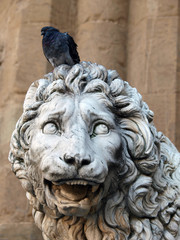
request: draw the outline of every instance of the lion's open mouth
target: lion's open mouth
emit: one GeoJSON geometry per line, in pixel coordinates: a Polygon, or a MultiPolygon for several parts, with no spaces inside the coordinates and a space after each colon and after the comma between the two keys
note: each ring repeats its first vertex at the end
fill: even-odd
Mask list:
{"type": "Polygon", "coordinates": [[[103,198],[104,192],[104,185],[105,184],[96,182],[83,179],[71,179],[57,181],[55,182],[44,179],[45,191],[47,205],[52,209],[56,206],[59,213],[70,216],[83,216],[87,215],[90,211],[92,212],[97,211],[97,210],[100,206],[101,199],[103,198]]]}
{"type": "Polygon", "coordinates": [[[77,180],[75,181],[68,181],[68,182],[61,185],[52,185],[52,189],[56,197],[60,199],[64,198],[70,200],[75,201],[79,201],[87,197],[89,198],[90,197],[90,193],[94,193],[98,190],[99,186],[100,185],[91,185],[87,183],[89,182],[77,180]]]}
{"type": "Polygon", "coordinates": [[[48,187],[52,195],[54,195],[59,204],[63,204],[63,203],[68,201],[73,202],[79,202],[83,200],[88,202],[95,201],[98,196],[99,196],[102,189],[101,186],[102,185],[98,183],[85,180],[67,180],[52,182],[45,180],[45,185],[47,186],[48,184],[48,187]]]}

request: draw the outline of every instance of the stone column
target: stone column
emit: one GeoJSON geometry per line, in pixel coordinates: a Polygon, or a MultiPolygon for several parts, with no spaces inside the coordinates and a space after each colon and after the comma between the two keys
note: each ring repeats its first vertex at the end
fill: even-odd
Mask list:
{"type": "Polygon", "coordinates": [[[130,83],[136,87],[155,114],[155,124],[158,130],[163,131],[164,134],[169,137],[176,146],[180,148],[180,133],[178,129],[180,129],[180,125],[179,98],[179,93],[177,65],[178,56],[177,47],[179,39],[178,28],[179,24],[178,21],[179,17],[178,8],[178,0],[137,0],[139,1],[130,0],[128,34],[128,49],[127,53],[128,57],[127,66],[127,78],[130,83]]]}
{"type": "Polygon", "coordinates": [[[96,62],[103,65],[109,69],[115,69],[119,72],[120,76],[124,79],[126,78],[126,40],[127,32],[128,10],[128,0],[102,0],[98,1],[94,0],[90,1],[78,0],[77,25],[77,40],[79,45],[79,49],[81,60],[96,62]]]}

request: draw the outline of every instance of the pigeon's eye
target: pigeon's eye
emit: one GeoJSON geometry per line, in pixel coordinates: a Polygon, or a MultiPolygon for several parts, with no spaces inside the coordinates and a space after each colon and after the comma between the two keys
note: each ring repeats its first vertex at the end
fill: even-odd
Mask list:
{"type": "Polygon", "coordinates": [[[100,124],[96,124],[94,127],[93,132],[91,135],[91,137],[94,137],[98,135],[104,135],[109,133],[109,128],[106,124],[102,123],[98,123],[100,124]]]}
{"type": "Polygon", "coordinates": [[[46,123],[43,127],[43,133],[46,134],[56,134],[58,131],[58,127],[55,123],[51,122],[46,123]]]}

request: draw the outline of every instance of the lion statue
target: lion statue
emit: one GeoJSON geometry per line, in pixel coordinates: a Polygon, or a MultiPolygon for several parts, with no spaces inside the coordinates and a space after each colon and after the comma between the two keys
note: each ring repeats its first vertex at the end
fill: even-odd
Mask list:
{"type": "Polygon", "coordinates": [[[180,239],[180,154],[171,142],[162,133],[157,131],[153,124],[153,113],[142,99],[141,95],[125,81],[121,80],[117,72],[113,70],[108,70],[103,66],[88,62],[82,62],[71,67],[67,65],[60,65],[42,79],[34,82],[30,87],[25,98],[22,115],[18,121],[12,136],[9,157],[13,170],[26,192],[26,196],[33,208],[33,215],[36,225],[41,229],[44,240],[171,240],[180,239]]]}

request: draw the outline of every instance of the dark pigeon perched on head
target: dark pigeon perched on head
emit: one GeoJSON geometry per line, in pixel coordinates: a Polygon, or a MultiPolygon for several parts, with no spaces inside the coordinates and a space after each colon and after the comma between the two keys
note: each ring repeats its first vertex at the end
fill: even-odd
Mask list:
{"type": "Polygon", "coordinates": [[[62,64],[67,64],[72,66],[73,65],[80,62],[80,59],[77,50],[77,45],[74,41],[72,37],[67,33],[63,33],[59,32],[59,30],[53,27],[48,26],[41,28],[41,35],[43,35],[42,44],[44,54],[47,59],[52,65],[54,67],[56,67],[62,64]]]}

